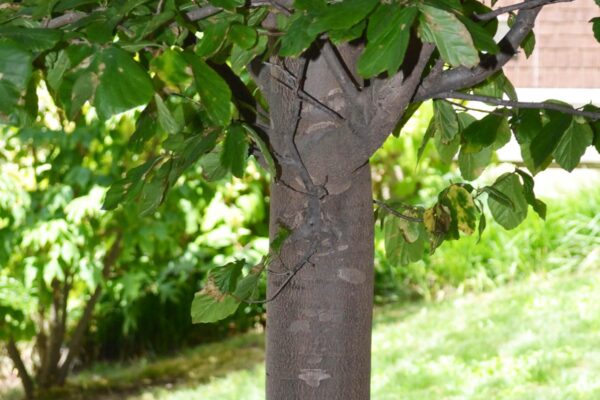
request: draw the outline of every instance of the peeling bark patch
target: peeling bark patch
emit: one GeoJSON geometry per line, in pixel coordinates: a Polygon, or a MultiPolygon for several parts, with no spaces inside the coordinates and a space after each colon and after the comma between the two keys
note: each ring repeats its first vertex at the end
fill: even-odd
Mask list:
{"type": "Polygon", "coordinates": [[[310,332],[310,325],[309,321],[305,320],[295,320],[290,324],[289,328],[288,328],[290,332],[294,333],[305,332],[310,332]]]}
{"type": "Polygon", "coordinates": [[[332,310],[320,310],[318,314],[318,317],[319,321],[324,322],[332,321],[334,316],[334,314],[332,310]]]}
{"type": "Polygon", "coordinates": [[[315,123],[307,128],[306,131],[307,134],[311,134],[317,132],[326,131],[331,130],[336,128],[336,124],[334,122],[330,121],[325,121],[321,122],[315,123]]]}
{"type": "Polygon", "coordinates": [[[299,373],[298,378],[302,380],[312,387],[318,387],[321,381],[332,377],[325,371],[321,369],[302,369],[300,375],[299,373]]]}
{"type": "Polygon", "coordinates": [[[343,280],[352,284],[360,284],[364,283],[366,279],[366,275],[364,272],[354,268],[340,268],[338,271],[338,277],[343,280]]]}
{"type": "Polygon", "coordinates": [[[309,357],[308,356],[307,362],[311,364],[317,364],[321,362],[323,358],[322,356],[318,355],[313,355],[309,357]]]}

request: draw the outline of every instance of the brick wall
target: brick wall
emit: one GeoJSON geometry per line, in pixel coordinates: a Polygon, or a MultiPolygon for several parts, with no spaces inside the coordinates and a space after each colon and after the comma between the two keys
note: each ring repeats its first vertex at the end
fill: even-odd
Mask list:
{"type": "MultiPolygon", "coordinates": [[[[559,3],[546,6],[537,18],[535,29],[536,35],[536,46],[533,54],[527,60],[522,50],[505,66],[504,70],[506,74],[516,87],[531,88],[600,88],[600,44],[594,39],[591,25],[588,21],[592,18],[600,15],[600,8],[591,0],[576,0],[570,3],[559,3]]],[[[498,1],[496,7],[513,3],[516,1],[498,1]]]]}

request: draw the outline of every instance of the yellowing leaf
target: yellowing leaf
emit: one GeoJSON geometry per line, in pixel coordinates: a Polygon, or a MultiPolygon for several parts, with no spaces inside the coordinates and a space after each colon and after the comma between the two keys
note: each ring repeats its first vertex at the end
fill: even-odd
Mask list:
{"type": "Polygon", "coordinates": [[[453,211],[455,212],[458,229],[468,235],[471,235],[475,230],[477,218],[477,211],[471,194],[464,188],[458,185],[453,185],[449,187],[446,196],[453,207],[453,211]]]}

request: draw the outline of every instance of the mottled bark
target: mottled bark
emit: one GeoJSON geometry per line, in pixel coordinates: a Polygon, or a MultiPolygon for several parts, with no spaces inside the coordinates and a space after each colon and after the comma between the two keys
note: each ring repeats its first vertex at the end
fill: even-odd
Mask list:
{"type": "Polygon", "coordinates": [[[299,60],[273,60],[268,84],[271,119],[270,142],[281,170],[271,189],[271,236],[275,236],[282,225],[291,228],[293,232],[269,268],[267,318],[267,400],[293,399],[312,400],[364,400],[370,398],[370,356],[373,286],[373,214],[370,173],[365,145],[368,133],[364,131],[368,111],[356,98],[349,101],[347,94],[352,88],[342,89],[341,85],[349,85],[359,80],[349,76],[342,80],[336,78],[346,64],[352,64],[357,52],[350,47],[341,49],[340,54],[328,53],[328,60],[316,51],[310,58],[299,60]]]}
{"type": "MultiPolygon", "coordinates": [[[[326,196],[322,202],[322,212],[325,222],[321,228],[322,237],[317,251],[278,297],[267,305],[267,400],[293,399],[312,400],[364,400],[370,398],[370,358],[373,282],[373,221],[370,172],[367,164],[358,172],[347,190],[339,194],[326,196]]],[[[272,233],[276,231],[278,221],[290,224],[303,219],[309,199],[305,195],[291,190],[282,185],[273,184],[271,198],[272,233]]],[[[305,252],[312,238],[299,238],[288,242],[280,255],[286,265],[293,265],[305,252]]],[[[283,266],[279,262],[269,277],[268,286],[270,295],[286,277],[283,266]]]]}

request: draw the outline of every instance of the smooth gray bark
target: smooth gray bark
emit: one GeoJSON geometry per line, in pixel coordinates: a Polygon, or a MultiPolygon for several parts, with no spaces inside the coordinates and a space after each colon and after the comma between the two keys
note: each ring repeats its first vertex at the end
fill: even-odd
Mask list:
{"type": "MultiPolygon", "coordinates": [[[[293,399],[312,400],[364,400],[370,398],[370,362],[373,284],[373,213],[371,191],[370,169],[367,164],[359,172],[348,189],[340,194],[327,196],[323,199],[322,210],[326,222],[321,228],[325,234],[318,250],[276,299],[267,305],[267,400],[293,399]]],[[[271,221],[281,221],[292,224],[302,219],[308,202],[307,196],[274,183],[271,195],[271,221]]],[[[306,252],[310,238],[299,238],[284,247],[281,256],[286,265],[291,265],[306,252]]],[[[286,276],[273,273],[283,271],[281,264],[269,275],[268,286],[270,294],[279,287],[286,276]]],[[[274,222],[272,232],[276,232],[277,226],[274,222]]]]}

